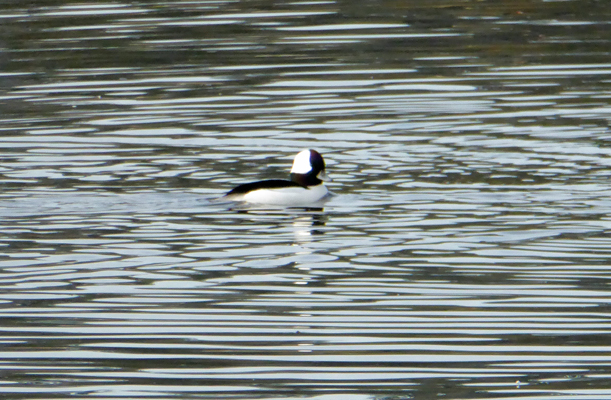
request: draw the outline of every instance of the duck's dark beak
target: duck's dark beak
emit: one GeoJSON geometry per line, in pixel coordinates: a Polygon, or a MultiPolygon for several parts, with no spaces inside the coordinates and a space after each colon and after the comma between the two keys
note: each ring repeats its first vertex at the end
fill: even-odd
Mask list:
{"type": "Polygon", "coordinates": [[[324,170],[320,172],[319,172],[317,176],[317,178],[321,180],[321,181],[325,181],[328,182],[333,180],[328,176],[324,170]]]}

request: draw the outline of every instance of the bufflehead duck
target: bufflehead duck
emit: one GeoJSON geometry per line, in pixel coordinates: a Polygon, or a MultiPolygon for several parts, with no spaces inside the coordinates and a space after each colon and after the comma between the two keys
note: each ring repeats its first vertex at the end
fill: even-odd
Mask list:
{"type": "Polygon", "coordinates": [[[240,201],[249,203],[292,206],[306,205],[317,202],[329,194],[328,189],[323,185],[323,180],[330,180],[325,173],[325,164],[321,155],[316,150],[304,150],[296,155],[290,173],[290,180],[273,179],[243,184],[228,192],[221,200],[240,201]]]}

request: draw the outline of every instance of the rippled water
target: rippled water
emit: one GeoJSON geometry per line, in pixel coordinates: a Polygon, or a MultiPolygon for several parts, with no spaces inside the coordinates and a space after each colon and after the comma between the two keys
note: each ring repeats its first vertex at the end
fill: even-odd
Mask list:
{"type": "Polygon", "coordinates": [[[222,1],[132,2],[17,2],[0,6],[0,227],[2,256],[0,260],[0,392],[5,399],[152,398],[352,399],[601,399],[611,395],[609,259],[611,255],[610,117],[611,71],[608,30],[611,6],[604,2],[556,1],[444,2],[244,2],[222,1]],[[256,179],[286,176],[296,151],[314,147],[325,156],[334,196],[322,209],[257,209],[210,202],[236,185],[256,179]]]}

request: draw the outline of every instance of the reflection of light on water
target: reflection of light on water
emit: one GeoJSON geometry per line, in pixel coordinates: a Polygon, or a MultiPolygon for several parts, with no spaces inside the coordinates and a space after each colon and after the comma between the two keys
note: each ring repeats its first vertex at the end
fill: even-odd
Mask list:
{"type": "Polygon", "coordinates": [[[3,71],[11,107],[3,107],[0,213],[2,237],[0,317],[9,322],[11,341],[2,356],[11,373],[1,391],[35,398],[49,392],[155,398],[304,397],[322,400],[390,398],[575,397],[604,398],[608,390],[608,291],[611,239],[608,106],[611,65],[605,55],[608,0],[573,8],[570,1],[499,2],[494,15],[480,7],[423,8],[409,2],[343,2],[321,0],[283,3],[261,9],[256,2],[155,2],[155,6],[107,2],[3,8],[2,28],[11,29],[11,47],[20,49],[20,67],[3,71]],[[207,201],[239,182],[287,174],[282,156],[311,145],[328,155],[328,171],[338,177],[330,187],[342,192],[321,210],[281,209],[252,211],[207,201]],[[116,49],[111,65],[92,62],[106,54],[100,40],[116,49]],[[173,62],[154,62],[146,53],[171,54],[173,62]],[[213,35],[201,35],[195,27],[219,26],[213,35]],[[60,367],[50,367],[49,353],[60,367]],[[145,56],[133,58],[137,46],[145,56]]]}

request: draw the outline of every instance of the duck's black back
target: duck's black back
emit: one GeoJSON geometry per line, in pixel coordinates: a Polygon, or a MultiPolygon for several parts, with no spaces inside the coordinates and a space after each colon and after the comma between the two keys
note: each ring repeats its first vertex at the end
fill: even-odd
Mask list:
{"type": "Polygon", "coordinates": [[[294,181],[275,179],[271,180],[266,180],[255,182],[243,184],[236,187],[226,194],[226,196],[240,194],[245,194],[255,190],[264,189],[274,189],[292,187],[305,187],[294,181]]]}

